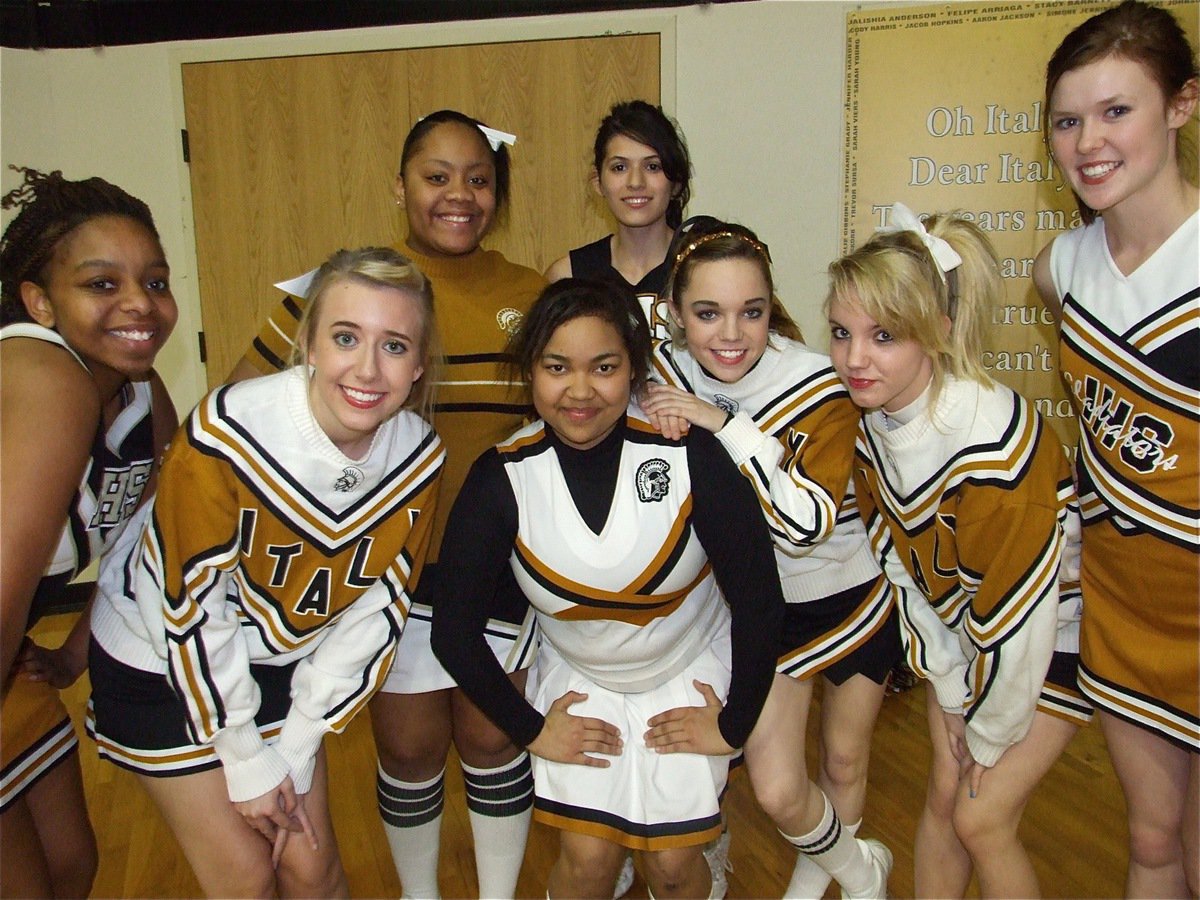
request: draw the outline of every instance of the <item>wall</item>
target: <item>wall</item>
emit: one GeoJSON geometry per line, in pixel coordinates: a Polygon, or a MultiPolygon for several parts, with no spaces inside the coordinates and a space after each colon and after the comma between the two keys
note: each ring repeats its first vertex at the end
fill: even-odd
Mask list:
{"type": "MultiPolygon", "coordinates": [[[[824,288],[824,267],[837,252],[840,183],[844,15],[860,5],[838,2],[757,2],[649,10],[412,26],[79,50],[0,50],[0,161],[61,170],[72,179],[100,174],[145,200],[154,211],[171,264],[181,318],[174,337],[160,356],[159,367],[182,413],[201,397],[205,381],[194,335],[201,329],[188,177],[179,149],[183,112],[179,65],[190,61],[591,35],[630,31],[662,31],[663,104],[680,119],[692,151],[696,176],[690,212],[731,217],[753,227],[772,248],[780,294],[815,344],[825,342],[819,307],[824,288]]],[[[15,173],[5,170],[0,179],[5,191],[18,182],[15,173]]],[[[581,178],[586,148],[570,149],[581,157],[581,178]]]]}

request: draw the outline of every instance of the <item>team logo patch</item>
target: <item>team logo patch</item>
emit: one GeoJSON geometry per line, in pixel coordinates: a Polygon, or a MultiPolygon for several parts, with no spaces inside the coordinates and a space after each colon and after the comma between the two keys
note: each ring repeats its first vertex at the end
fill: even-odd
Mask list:
{"type": "Polygon", "coordinates": [[[510,307],[499,310],[496,315],[496,319],[499,326],[505,333],[511,335],[516,333],[523,319],[523,314],[518,310],[510,307]]]}
{"type": "Polygon", "coordinates": [[[364,479],[364,475],[362,471],[356,467],[349,466],[344,468],[341,476],[337,478],[334,484],[334,490],[337,492],[349,492],[355,489],[364,479]]]}
{"type": "Polygon", "coordinates": [[[638,298],[648,322],[652,338],[667,340],[670,339],[670,321],[668,313],[668,304],[665,298],[660,298],[656,292],[638,293],[638,298]]]}
{"type": "Polygon", "coordinates": [[[713,402],[718,408],[731,415],[736,415],[739,409],[739,405],[737,401],[722,394],[715,394],[713,398],[713,402]]]}
{"type": "Polygon", "coordinates": [[[638,467],[636,474],[636,482],[639,500],[645,503],[662,501],[667,495],[670,487],[669,465],[664,459],[652,459],[644,462],[638,467]]]}

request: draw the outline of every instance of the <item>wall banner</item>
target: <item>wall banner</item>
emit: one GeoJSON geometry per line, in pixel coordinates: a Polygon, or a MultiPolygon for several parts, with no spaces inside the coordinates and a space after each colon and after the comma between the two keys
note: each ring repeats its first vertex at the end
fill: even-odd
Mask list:
{"type": "MultiPolygon", "coordinates": [[[[1057,374],[1057,343],[1054,324],[1037,295],[1031,279],[1034,257],[1057,234],[1079,223],[1073,197],[1065,179],[1048,158],[1041,131],[1045,62],[1069,30],[1112,2],[1074,2],[953,3],[899,8],[889,6],[848,14],[842,248],[845,253],[867,241],[875,228],[888,223],[891,203],[899,200],[919,215],[957,210],[967,214],[987,233],[1001,259],[1007,297],[992,312],[985,362],[993,377],[1031,399],[1069,445],[1075,444],[1075,420],[1057,374]]],[[[1200,6],[1195,0],[1164,0],[1196,47],[1200,6]]],[[[1196,147],[1194,121],[1190,123],[1192,147],[1196,147]]]]}

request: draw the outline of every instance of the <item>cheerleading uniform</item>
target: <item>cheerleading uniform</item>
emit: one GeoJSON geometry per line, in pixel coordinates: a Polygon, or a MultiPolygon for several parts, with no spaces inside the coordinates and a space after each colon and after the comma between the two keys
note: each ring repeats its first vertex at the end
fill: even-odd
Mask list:
{"type": "Polygon", "coordinates": [[[1058,587],[1075,574],[1062,566],[1066,546],[1079,532],[1068,462],[1057,439],[1029,402],[1003,386],[988,387],[947,376],[934,406],[929,406],[930,390],[892,417],[880,410],[863,415],[854,471],[858,501],[872,544],[896,590],[909,666],[932,683],[942,709],[964,713],[968,746],[975,761],[989,767],[1028,733],[1036,708],[1081,723],[1090,718],[1090,708],[1071,683],[1078,643],[1079,596],[1077,587],[1058,587]],[[1056,650],[1064,654],[1055,670],[1067,676],[1046,682],[1056,650]]]}
{"type": "Polygon", "coordinates": [[[444,452],[437,434],[417,414],[402,410],[379,426],[367,454],[359,460],[344,456],[311,416],[305,370],[298,368],[215,390],[198,407],[172,442],[148,517],[142,549],[103,571],[93,620],[94,656],[103,650],[106,677],[93,679],[94,728],[102,756],[150,775],[179,775],[221,764],[234,802],[261,796],[290,775],[298,793],[307,792],[323,735],[343,730],[388,673],[428,548],[444,452]],[[256,667],[295,667],[283,683],[285,699],[271,723],[256,723],[266,689],[256,667]],[[140,704],[138,690],[154,682],[170,683],[180,703],[165,706],[162,692],[140,704]],[[183,739],[164,746],[162,738],[170,733],[183,739]],[[174,732],[157,725],[174,718],[174,732]]]}
{"type": "Polygon", "coordinates": [[[609,720],[628,740],[606,769],[534,759],[535,818],[560,828],[603,837],[633,849],[654,850],[699,844],[717,836],[721,827],[718,801],[727,777],[729,758],[686,753],[658,755],[637,740],[649,717],[671,708],[703,703],[691,679],[709,683],[725,703],[717,723],[727,745],[740,748],[753,728],[773,678],[773,650],[760,636],[778,628],[784,606],[765,524],[751,490],[711,435],[699,430],[681,442],[662,437],[633,409],[600,444],[584,451],[567,447],[539,420],[479,459],[456,503],[443,551],[453,577],[434,623],[434,649],[472,700],[518,744],[527,745],[540,734],[549,705],[569,689],[589,694],[571,713],[609,720]],[[478,649],[490,583],[509,565],[536,611],[543,637],[539,684],[528,702],[478,649]]]}
{"type": "Polygon", "coordinates": [[[773,335],[756,365],[734,384],[713,378],[685,349],[669,342],[656,342],[652,358],[654,378],[690,392],[724,410],[731,417],[715,435],[756,492],[775,544],[775,557],[788,609],[778,648],[777,672],[802,679],[820,672],[837,684],[860,672],[880,684],[902,653],[891,590],[869,545],[849,479],[859,415],[825,355],[780,335],[773,335]]]}
{"type": "Polygon", "coordinates": [[[1079,418],[1080,434],[1076,465],[1083,521],[1082,588],[1086,604],[1082,623],[1080,687],[1100,708],[1193,752],[1200,752],[1200,249],[1200,213],[1195,213],[1128,277],[1120,272],[1109,254],[1103,218],[1058,237],[1051,248],[1051,274],[1063,307],[1060,371],[1079,418]]]}
{"type": "Polygon", "coordinates": [[[594,242],[569,251],[572,277],[586,278],[616,282],[633,290],[650,326],[651,336],[656,339],[670,339],[670,322],[664,290],[671,269],[665,259],[648,272],[635,284],[628,282],[620,272],[612,265],[611,246],[613,235],[608,235],[594,242]]]}
{"type": "MultiPolygon", "coordinates": [[[[110,551],[137,508],[154,466],[154,440],[150,383],[128,381],[120,391],[121,408],[108,430],[99,425],[89,459],[51,560],[34,594],[27,629],[33,626],[71,580],[93,561],[110,551]]],[[[0,714],[0,811],[6,809],[44,775],[76,750],[79,744],[57,690],[46,683],[15,677],[6,692],[0,714]]],[[[0,329],[0,339],[32,338],[62,347],[87,368],[57,332],[32,323],[16,323],[0,329]]]]}

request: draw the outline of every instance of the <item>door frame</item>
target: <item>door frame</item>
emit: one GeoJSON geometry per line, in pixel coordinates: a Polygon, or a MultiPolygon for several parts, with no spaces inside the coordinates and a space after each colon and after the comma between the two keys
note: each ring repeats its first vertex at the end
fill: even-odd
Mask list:
{"type": "MultiPolygon", "coordinates": [[[[192,63],[455,46],[643,34],[657,34],[659,41],[660,104],[668,114],[674,115],[677,98],[677,13],[673,10],[653,9],[483,20],[254,37],[183,43],[168,50],[167,65],[177,132],[181,140],[186,127],[182,66],[192,63]]],[[[175,336],[160,355],[158,368],[181,415],[185,415],[207,391],[207,372],[199,351],[199,335],[203,328],[198,279],[199,270],[190,175],[181,151],[174,164],[181,205],[181,229],[187,238],[182,247],[171,247],[173,282],[180,313],[175,336]]]]}

